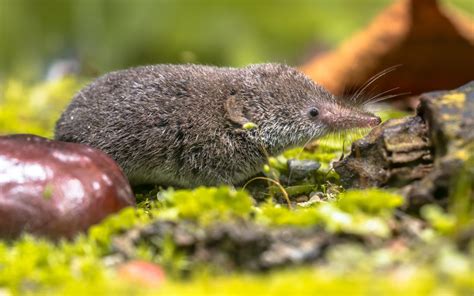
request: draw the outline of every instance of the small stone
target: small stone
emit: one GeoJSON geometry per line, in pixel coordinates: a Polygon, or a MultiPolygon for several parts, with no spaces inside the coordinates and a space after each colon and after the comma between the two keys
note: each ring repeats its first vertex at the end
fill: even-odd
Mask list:
{"type": "Polygon", "coordinates": [[[308,207],[313,205],[317,203],[323,202],[323,199],[322,199],[324,195],[322,192],[312,192],[308,201],[298,203],[298,206],[301,207],[308,207]]]}
{"type": "Polygon", "coordinates": [[[296,197],[295,200],[297,203],[306,202],[310,199],[309,198],[307,195],[303,195],[296,197]]]}
{"type": "Polygon", "coordinates": [[[288,172],[289,179],[301,180],[309,176],[315,172],[320,168],[321,164],[315,161],[311,160],[301,160],[291,159],[286,163],[288,164],[288,168],[289,174],[288,172]]]}

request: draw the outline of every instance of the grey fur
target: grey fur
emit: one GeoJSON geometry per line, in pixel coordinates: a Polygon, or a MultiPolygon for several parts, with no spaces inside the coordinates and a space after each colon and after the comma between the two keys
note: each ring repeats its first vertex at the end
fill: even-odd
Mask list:
{"type": "Polygon", "coordinates": [[[99,78],[76,94],[72,101],[57,123],[55,133],[56,140],[82,143],[101,149],[117,161],[133,184],[149,183],[187,187],[203,185],[238,184],[259,172],[266,161],[267,155],[275,155],[290,147],[304,144],[308,140],[319,137],[333,130],[371,125],[370,121],[375,115],[343,105],[324,89],[293,68],[278,64],[259,64],[241,68],[224,68],[196,65],[163,65],[145,66],[109,73],[99,78]],[[309,116],[307,111],[312,107],[317,107],[321,113],[316,119],[309,116]],[[247,122],[254,122],[258,127],[252,130],[241,128],[247,122]]]}

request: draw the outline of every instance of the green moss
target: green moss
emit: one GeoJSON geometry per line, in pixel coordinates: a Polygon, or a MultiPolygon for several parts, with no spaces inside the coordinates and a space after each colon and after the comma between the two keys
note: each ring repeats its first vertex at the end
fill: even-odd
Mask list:
{"type": "Polygon", "coordinates": [[[0,287],[5,287],[14,292],[22,293],[30,291],[36,291],[52,289],[63,284],[72,282],[76,283],[81,281],[90,282],[95,282],[99,280],[103,280],[112,272],[106,269],[99,256],[100,252],[92,245],[85,241],[80,242],[74,247],[63,245],[55,245],[50,242],[26,236],[16,241],[13,245],[0,242],[0,287]]]}
{"type": "Polygon", "coordinates": [[[380,190],[374,189],[368,190],[350,191],[339,195],[337,201],[316,203],[312,207],[293,210],[268,202],[257,209],[257,221],[265,224],[281,226],[283,225],[298,226],[313,226],[318,225],[331,232],[341,232],[362,235],[373,235],[386,238],[391,234],[388,224],[393,218],[393,212],[395,208],[403,203],[403,198],[398,195],[380,190]]]}
{"type": "Polygon", "coordinates": [[[119,212],[118,214],[112,215],[103,220],[100,224],[93,226],[89,229],[88,236],[80,236],[77,241],[88,241],[101,248],[101,254],[104,254],[108,252],[113,236],[133,227],[139,225],[148,223],[154,218],[146,210],[141,208],[135,209],[131,207],[128,207],[119,212]]]}
{"type": "Polygon", "coordinates": [[[300,147],[291,149],[284,152],[283,155],[286,159],[296,158],[294,159],[305,159],[312,160],[320,162],[322,166],[321,170],[327,170],[331,161],[341,156],[342,154],[348,147],[344,147],[343,142],[334,135],[330,135],[323,138],[317,140],[314,145],[316,149],[310,149],[306,150],[300,147]]]}
{"type": "Polygon", "coordinates": [[[347,212],[355,213],[360,211],[374,215],[382,214],[392,210],[397,207],[401,206],[405,201],[401,195],[378,189],[372,188],[374,189],[356,190],[352,190],[344,192],[339,195],[338,207],[347,212]]]}
{"type": "Polygon", "coordinates": [[[186,284],[176,283],[165,286],[157,294],[162,295],[242,295],[242,288],[245,287],[245,295],[252,295],[363,295],[372,294],[395,295],[399,294],[418,295],[428,295],[437,290],[435,278],[428,269],[418,268],[413,274],[414,278],[407,278],[401,286],[397,272],[392,272],[384,277],[369,273],[352,273],[344,276],[333,273],[325,269],[295,268],[260,276],[243,275],[231,277],[212,277],[198,279],[186,284]]]}
{"type": "Polygon", "coordinates": [[[247,218],[251,212],[252,204],[252,199],[245,191],[232,189],[228,187],[223,186],[216,188],[209,188],[201,187],[194,190],[171,190],[165,191],[160,194],[160,199],[163,199],[163,204],[158,206],[157,210],[153,211],[159,218],[176,219],[187,219],[199,222],[203,225],[206,225],[216,221],[223,221],[238,217],[247,218]]]}
{"type": "Polygon", "coordinates": [[[276,205],[271,202],[267,202],[256,209],[257,217],[256,219],[261,223],[269,225],[276,225],[280,226],[284,225],[295,226],[309,226],[316,225],[321,223],[321,219],[316,214],[315,207],[309,208],[304,208],[293,211],[288,209],[288,208],[280,205],[276,205]]]}
{"type": "MultiPolygon", "coordinates": [[[[346,249],[331,248],[328,253],[327,263],[314,268],[299,268],[272,272],[267,275],[239,274],[217,278],[211,273],[208,278],[198,270],[192,271],[192,280],[188,283],[172,279],[158,291],[137,286],[117,278],[113,268],[107,267],[107,263],[112,237],[136,225],[142,225],[164,218],[193,220],[204,226],[209,224],[236,218],[253,220],[264,225],[309,227],[318,226],[332,232],[351,233],[364,236],[376,236],[387,239],[392,235],[388,225],[394,222],[393,212],[401,203],[401,196],[381,190],[351,191],[340,194],[333,200],[317,203],[309,207],[290,210],[284,206],[268,202],[254,207],[247,193],[225,187],[161,192],[159,200],[148,202],[147,207],[137,209],[127,208],[90,229],[88,235],[82,235],[72,242],[63,241],[56,244],[48,241],[26,236],[12,243],[0,242],[0,286],[16,293],[39,292],[51,294],[79,294],[84,292],[111,293],[126,293],[182,295],[193,291],[193,294],[233,294],[237,286],[246,285],[246,293],[285,294],[295,289],[294,282],[304,283],[297,288],[298,293],[307,294],[317,291],[336,292],[348,292],[364,294],[370,292],[391,293],[414,292],[428,294],[434,291],[464,291],[473,287],[469,277],[473,272],[466,254],[462,254],[445,241],[440,241],[441,232],[430,239],[426,245],[399,253],[390,248],[371,251],[357,251],[359,247],[354,246],[346,249]],[[464,272],[450,270],[451,263],[464,272]],[[384,266],[398,266],[382,272],[384,266]],[[422,251],[429,246],[430,252],[422,251]],[[441,276],[446,280],[438,282],[441,276]]],[[[140,257],[160,263],[171,275],[175,271],[189,268],[186,259],[175,250],[173,241],[169,240],[159,255],[153,254],[147,244],[140,245],[140,257]]],[[[437,234],[439,226],[432,229],[437,234]]]]}
{"type": "Polygon", "coordinates": [[[452,233],[456,224],[456,220],[455,216],[445,213],[442,208],[436,205],[426,205],[421,209],[421,213],[424,218],[438,231],[442,233],[447,234],[452,233]]]}

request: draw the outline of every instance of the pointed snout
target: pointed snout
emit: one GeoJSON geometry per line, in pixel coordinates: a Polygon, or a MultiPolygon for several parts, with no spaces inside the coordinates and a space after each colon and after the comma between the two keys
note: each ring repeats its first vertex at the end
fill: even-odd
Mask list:
{"type": "Polygon", "coordinates": [[[362,113],[354,113],[347,116],[348,117],[343,117],[336,119],[341,127],[348,129],[353,128],[363,128],[374,127],[380,124],[381,122],[381,118],[377,116],[370,113],[360,112],[362,113]]]}
{"type": "Polygon", "coordinates": [[[372,113],[359,109],[352,107],[348,107],[342,104],[332,105],[330,110],[329,108],[325,110],[321,117],[322,121],[326,123],[327,126],[333,130],[337,130],[359,128],[371,128],[376,126],[381,123],[381,118],[377,116],[372,113]]]}

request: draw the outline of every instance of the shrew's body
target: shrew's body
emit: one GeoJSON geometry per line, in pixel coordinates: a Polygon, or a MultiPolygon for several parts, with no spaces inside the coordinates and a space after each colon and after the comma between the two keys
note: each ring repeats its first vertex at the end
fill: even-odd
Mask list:
{"type": "Polygon", "coordinates": [[[56,125],[55,137],[59,140],[82,143],[101,149],[117,161],[133,184],[151,183],[184,187],[193,187],[201,185],[238,184],[259,172],[266,161],[267,154],[275,155],[290,147],[299,145],[333,131],[349,128],[373,126],[380,122],[379,117],[340,102],[323,88],[293,68],[278,64],[259,64],[241,68],[224,68],[196,65],[160,65],[139,67],[110,73],[99,78],[76,94],[56,125]],[[247,130],[241,126],[251,121],[257,125],[257,129],[247,130]]]}

